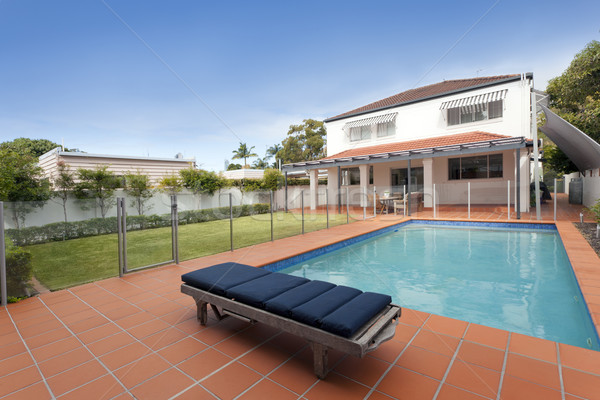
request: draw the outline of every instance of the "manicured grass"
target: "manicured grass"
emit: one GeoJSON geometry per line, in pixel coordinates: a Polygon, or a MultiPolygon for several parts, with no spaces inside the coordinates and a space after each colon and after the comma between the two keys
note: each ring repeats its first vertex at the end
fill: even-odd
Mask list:
{"type": "MultiPolygon", "coordinates": [[[[33,272],[37,279],[52,291],[87,282],[118,275],[118,243],[116,234],[106,235],[28,246],[33,256],[33,272]]],[[[192,259],[230,250],[230,220],[220,220],[179,226],[178,237],[180,260],[192,259]]],[[[129,269],[164,262],[172,259],[171,228],[159,228],[127,233],[127,260],[129,269]]],[[[261,214],[252,216],[236,218],[233,223],[233,238],[234,248],[241,248],[271,240],[271,214],[261,214]]],[[[273,227],[275,239],[301,234],[302,224],[300,215],[296,214],[278,212],[274,214],[273,227]]],[[[307,214],[305,218],[305,232],[326,228],[326,216],[307,214]]],[[[330,214],[330,226],[346,223],[346,215],[330,214]]]]}

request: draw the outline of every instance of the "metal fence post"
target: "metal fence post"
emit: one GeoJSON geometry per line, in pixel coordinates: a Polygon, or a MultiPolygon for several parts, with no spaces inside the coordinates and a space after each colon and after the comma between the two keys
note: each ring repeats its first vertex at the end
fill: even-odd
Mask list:
{"type": "Polygon", "coordinates": [[[172,194],[171,199],[171,211],[172,233],[172,257],[175,263],[175,264],[179,264],[179,260],[178,237],[178,209],[177,196],[172,194]]]}
{"type": "Polygon", "coordinates": [[[557,219],[557,180],[555,177],[554,182],[554,221],[558,220],[557,219]]]}
{"type": "Polygon", "coordinates": [[[329,200],[328,194],[328,190],[326,187],[325,191],[326,197],[326,214],[327,228],[328,230],[330,226],[329,221],[329,205],[328,198],[329,200]]]}
{"type": "Polygon", "coordinates": [[[468,210],[468,219],[472,218],[471,217],[471,206],[470,208],[471,198],[470,199],[471,193],[470,188],[471,186],[469,181],[467,184],[468,187],[467,188],[468,194],[467,192],[468,210]]]}
{"type": "Polygon", "coordinates": [[[510,220],[510,180],[508,180],[507,183],[507,212],[508,214],[507,219],[510,220]]]}
{"type": "Polygon", "coordinates": [[[363,206],[363,221],[367,220],[366,219],[366,214],[367,196],[367,188],[365,187],[361,192],[363,199],[362,198],[363,206]]]}
{"type": "Polygon", "coordinates": [[[374,185],[373,190],[373,207],[374,217],[376,217],[376,188],[374,185]]]}
{"type": "Polygon", "coordinates": [[[271,230],[271,241],[274,241],[274,237],[273,220],[273,199],[274,195],[272,190],[270,193],[270,204],[271,222],[270,220],[271,226],[270,225],[271,230]]]}
{"type": "Polygon", "coordinates": [[[2,242],[0,245],[0,287],[1,295],[0,306],[7,306],[7,295],[6,262],[5,235],[4,226],[4,214],[3,201],[0,201],[0,239],[2,242]]]}
{"type": "Polygon", "coordinates": [[[433,186],[433,191],[432,195],[433,201],[433,218],[437,218],[436,209],[436,187],[434,183],[433,186]]]}
{"type": "Polygon", "coordinates": [[[118,249],[119,271],[119,277],[123,277],[124,273],[123,256],[123,237],[122,214],[122,198],[117,198],[117,222],[118,244],[118,249]]]}
{"type": "Polygon", "coordinates": [[[229,198],[230,218],[230,251],[234,252],[233,235],[233,218],[232,199],[232,195],[233,194],[229,193],[229,198]]]}
{"type": "Polygon", "coordinates": [[[302,223],[302,234],[306,233],[305,232],[305,228],[304,213],[304,190],[302,190],[301,193],[301,199],[302,223]]]}
{"type": "Polygon", "coordinates": [[[346,200],[347,220],[347,224],[349,224],[349,188],[347,188],[346,191],[346,200]]]}

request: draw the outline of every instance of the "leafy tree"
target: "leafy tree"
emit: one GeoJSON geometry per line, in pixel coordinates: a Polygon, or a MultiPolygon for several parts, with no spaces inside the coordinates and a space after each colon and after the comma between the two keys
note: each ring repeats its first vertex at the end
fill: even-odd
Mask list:
{"type": "Polygon", "coordinates": [[[247,161],[246,163],[247,158],[251,157],[255,157],[259,156],[251,151],[254,149],[254,146],[248,148],[246,143],[244,143],[240,142],[238,149],[233,151],[234,157],[233,155],[232,159],[244,159],[244,167],[247,167],[247,161]]]}
{"type": "Polygon", "coordinates": [[[63,208],[64,216],[64,223],[68,222],[67,211],[67,203],[69,195],[74,192],[75,186],[75,175],[70,169],[69,165],[63,162],[65,161],[60,161],[57,165],[58,168],[57,175],[53,182],[53,189],[52,196],[61,200],[63,208]]]}
{"type": "Polygon", "coordinates": [[[36,164],[37,160],[30,154],[19,154],[11,149],[0,149],[0,201],[10,202],[9,207],[12,211],[12,215],[15,227],[18,229],[22,223],[24,223],[25,216],[36,208],[42,206],[50,197],[50,185],[48,179],[44,178],[42,169],[36,164]]]}
{"type": "Polygon", "coordinates": [[[211,171],[207,171],[199,169],[189,168],[190,169],[181,170],[180,173],[182,180],[183,186],[191,190],[196,194],[204,193],[212,195],[223,188],[229,186],[228,180],[216,173],[211,171]]]}
{"type": "Polygon", "coordinates": [[[139,215],[143,215],[146,209],[146,205],[152,196],[154,192],[151,185],[149,176],[142,174],[139,170],[134,173],[129,172],[124,176],[125,180],[125,186],[124,191],[133,198],[130,204],[137,209],[139,215]]]}
{"type": "Polygon", "coordinates": [[[60,145],[49,140],[45,139],[36,139],[22,138],[18,138],[11,141],[0,143],[0,149],[8,149],[16,152],[22,155],[27,154],[37,158],[49,151],[54,149],[61,146],[60,145]]]}
{"type": "Polygon", "coordinates": [[[264,158],[259,158],[253,162],[252,166],[257,169],[265,169],[269,167],[268,161],[266,157],[264,158]]]}
{"type": "Polygon", "coordinates": [[[264,173],[263,180],[263,189],[275,191],[279,189],[283,186],[284,178],[283,174],[279,170],[275,169],[266,169],[264,173]]]}
{"type": "Polygon", "coordinates": [[[95,199],[101,213],[102,218],[105,218],[107,213],[116,203],[114,196],[115,190],[122,186],[122,182],[113,172],[109,171],[107,165],[102,166],[98,165],[95,169],[86,169],[82,168],[78,169],[78,177],[80,181],[75,187],[75,194],[78,199],[95,199]]]}
{"type": "MultiPolygon", "coordinates": [[[[550,105],[558,115],[587,134],[596,141],[600,143],[600,42],[592,41],[579,53],[575,56],[569,67],[559,76],[550,80],[546,91],[550,96],[550,105]]],[[[547,161],[553,169],[566,173],[576,171],[575,165],[566,161],[566,157],[558,148],[545,153],[547,161]]]]}
{"type": "Polygon", "coordinates": [[[242,169],[242,165],[241,164],[233,163],[229,163],[227,169],[228,171],[233,170],[237,170],[242,169]]]}
{"type": "Polygon", "coordinates": [[[277,168],[278,166],[278,161],[280,158],[278,155],[279,151],[283,149],[282,145],[280,144],[274,144],[274,145],[268,148],[267,150],[267,154],[265,158],[266,160],[270,159],[274,157],[275,158],[273,164],[272,163],[272,168],[277,168]]]}
{"type": "Polygon", "coordinates": [[[283,163],[289,163],[319,159],[325,157],[325,152],[326,130],[323,122],[311,119],[305,119],[301,125],[291,125],[287,133],[287,138],[282,142],[283,148],[277,152],[277,157],[281,159],[283,163]]]}
{"type": "Polygon", "coordinates": [[[171,195],[175,195],[181,191],[183,187],[181,178],[175,175],[165,176],[159,181],[159,191],[171,195]]]}

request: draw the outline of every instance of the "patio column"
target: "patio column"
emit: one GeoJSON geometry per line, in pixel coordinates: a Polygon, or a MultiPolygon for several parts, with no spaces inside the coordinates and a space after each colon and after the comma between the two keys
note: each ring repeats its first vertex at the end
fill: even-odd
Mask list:
{"type": "Polygon", "coordinates": [[[368,187],[369,181],[369,165],[365,164],[363,165],[359,165],[360,179],[360,189],[361,187],[360,196],[360,206],[362,207],[366,205],[366,199],[364,195],[366,192],[368,187]]]}
{"type": "Polygon", "coordinates": [[[310,188],[310,208],[311,210],[315,210],[317,206],[318,198],[318,169],[312,169],[307,172],[309,172],[310,188]]]}
{"type": "Polygon", "coordinates": [[[339,186],[338,179],[339,175],[337,166],[336,168],[331,168],[327,169],[327,173],[328,177],[327,184],[329,198],[328,201],[330,205],[338,205],[338,213],[339,211],[339,207],[338,202],[339,198],[338,193],[339,195],[339,186]]]}
{"type": "Polygon", "coordinates": [[[424,186],[423,190],[424,206],[428,208],[433,207],[433,158],[427,158],[423,160],[423,174],[424,186]]]}

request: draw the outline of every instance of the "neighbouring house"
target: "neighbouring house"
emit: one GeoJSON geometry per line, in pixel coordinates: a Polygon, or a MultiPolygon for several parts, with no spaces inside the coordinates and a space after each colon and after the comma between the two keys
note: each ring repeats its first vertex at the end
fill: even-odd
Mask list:
{"type": "Polygon", "coordinates": [[[65,152],[60,150],[60,148],[56,148],[39,157],[39,166],[44,170],[44,175],[52,181],[57,173],[59,161],[69,165],[71,171],[76,172],[79,168],[89,169],[93,169],[99,166],[107,165],[109,171],[121,176],[129,172],[134,173],[139,172],[149,176],[152,185],[157,185],[160,180],[166,176],[178,175],[180,170],[186,169],[195,166],[195,159],[186,159],[179,156],[175,158],[163,158],[109,155],[78,152],[65,152]]]}
{"type": "Polygon", "coordinates": [[[222,173],[225,178],[237,180],[242,179],[262,179],[264,175],[264,170],[260,169],[256,169],[242,168],[243,169],[225,171],[222,173]]]}
{"type": "Polygon", "coordinates": [[[329,204],[340,204],[345,201],[340,193],[349,192],[350,204],[365,204],[368,194],[376,188],[377,193],[421,193],[417,198],[426,209],[432,207],[434,199],[437,204],[467,204],[467,186],[470,182],[471,204],[493,204],[506,205],[507,201],[524,212],[529,209],[529,187],[532,165],[530,161],[537,132],[532,105],[538,91],[533,90],[533,73],[527,73],[445,81],[409,90],[326,119],[327,137],[327,158],[284,165],[282,171],[287,172],[305,170],[309,173],[311,184],[311,208],[316,207],[317,172],[320,168],[328,171],[329,204]]]}

